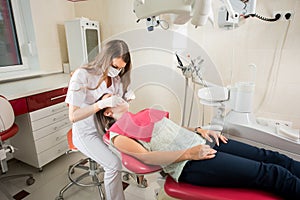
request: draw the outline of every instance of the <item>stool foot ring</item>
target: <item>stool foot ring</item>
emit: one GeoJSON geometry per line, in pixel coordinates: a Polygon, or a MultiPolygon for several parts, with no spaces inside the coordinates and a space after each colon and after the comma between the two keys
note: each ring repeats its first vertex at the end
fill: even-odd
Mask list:
{"type": "Polygon", "coordinates": [[[100,181],[97,175],[102,172],[104,172],[103,168],[99,168],[97,163],[89,158],[85,158],[87,159],[82,159],[76,163],[70,166],[68,170],[68,177],[70,181],[67,185],[62,188],[59,193],[55,200],[64,200],[63,195],[71,186],[75,185],[83,187],[90,187],[97,186],[101,200],[105,199],[104,191],[102,185],[105,181],[100,181]],[[73,177],[74,172],[75,168],[80,168],[78,169],[86,170],[86,172],[82,174],[77,177],[73,177]],[[87,183],[83,183],[82,180],[88,177],[92,178],[91,179],[91,181],[87,183]],[[87,163],[89,163],[89,167],[83,165],[87,163]]]}

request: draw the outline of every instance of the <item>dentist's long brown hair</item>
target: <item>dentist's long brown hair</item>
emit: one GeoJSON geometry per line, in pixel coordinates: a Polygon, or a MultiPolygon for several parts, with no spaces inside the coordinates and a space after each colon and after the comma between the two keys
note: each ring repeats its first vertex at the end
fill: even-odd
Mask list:
{"type": "Polygon", "coordinates": [[[121,71],[119,74],[123,88],[123,96],[124,96],[131,81],[130,77],[131,69],[131,58],[128,46],[124,41],[120,40],[112,40],[104,44],[103,46],[100,53],[96,56],[94,60],[86,65],[82,66],[82,68],[86,69],[89,73],[94,74],[102,74],[102,76],[96,86],[97,87],[91,88],[87,88],[93,90],[98,88],[101,84],[107,77],[109,65],[110,67],[114,58],[122,58],[126,65],[121,71]]]}

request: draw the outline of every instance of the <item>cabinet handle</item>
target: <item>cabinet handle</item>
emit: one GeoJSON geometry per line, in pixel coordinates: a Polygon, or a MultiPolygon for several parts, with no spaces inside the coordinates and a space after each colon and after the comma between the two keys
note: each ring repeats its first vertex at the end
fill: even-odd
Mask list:
{"type": "Polygon", "coordinates": [[[66,94],[58,96],[55,97],[53,97],[49,100],[53,101],[60,98],[66,97],[66,94]]]}
{"type": "Polygon", "coordinates": [[[54,128],[52,129],[57,130],[67,125],[68,123],[69,122],[65,122],[65,123],[59,126],[54,127],[54,128]]]}
{"type": "Polygon", "coordinates": [[[66,114],[65,114],[61,117],[57,118],[53,118],[53,121],[61,120],[66,119],[64,118],[68,115],[66,114]]]}

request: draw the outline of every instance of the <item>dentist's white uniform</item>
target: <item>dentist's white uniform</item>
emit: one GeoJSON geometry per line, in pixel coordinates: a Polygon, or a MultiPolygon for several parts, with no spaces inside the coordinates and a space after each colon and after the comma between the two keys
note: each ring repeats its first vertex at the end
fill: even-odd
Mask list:
{"type": "MultiPolygon", "coordinates": [[[[72,128],[74,145],[78,148],[78,150],[98,163],[105,169],[104,182],[107,200],[121,200],[125,199],[124,196],[121,178],[121,168],[122,168],[120,159],[111,151],[109,149],[102,139],[102,135],[97,130],[94,119],[94,115],[73,123],[72,128]]],[[[112,84],[108,89],[104,80],[98,89],[92,90],[86,88],[95,88],[101,76],[102,75],[91,75],[84,69],[79,69],[74,72],[71,78],[66,99],[66,103],[82,108],[93,104],[105,93],[115,94],[121,96],[123,95],[122,84],[119,76],[112,78],[112,84]]]]}

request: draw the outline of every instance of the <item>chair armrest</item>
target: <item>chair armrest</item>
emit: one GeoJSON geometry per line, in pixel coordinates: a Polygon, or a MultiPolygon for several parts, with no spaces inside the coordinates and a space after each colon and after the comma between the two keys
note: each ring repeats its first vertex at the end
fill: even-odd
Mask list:
{"type": "Polygon", "coordinates": [[[145,174],[152,173],[158,171],[159,171],[162,169],[161,166],[157,165],[148,165],[137,159],[127,154],[121,152],[121,158],[123,166],[127,168],[129,170],[135,173],[136,174],[145,174]]]}
{"type": "Polygon", "coordinates": [[[148,165],[137,159],[129,155],[122,152],[120,152],[115,148],[110,145],[110,138],[108,133],[107,133],[103,135],[103,140],[112,150],[112,147],[114,151],[117,151],[120,156],[120,158],[124,167],[130,171],[136,174],[146,174],[156,172],[161,170],[162,169],[161,166],[157,165],[148,165]]]}

